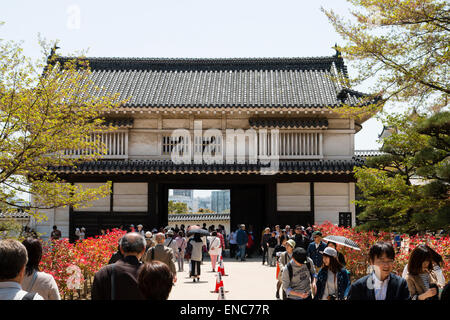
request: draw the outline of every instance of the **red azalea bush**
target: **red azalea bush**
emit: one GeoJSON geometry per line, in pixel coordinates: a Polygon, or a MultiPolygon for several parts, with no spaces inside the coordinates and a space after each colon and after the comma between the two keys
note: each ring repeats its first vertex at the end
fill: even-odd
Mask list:
{"type": "Polygon", "coordinates": [[[43,254],[40,266],[41,271],[49,273],[54,277],[60,291],[61,297],[73,296],[77,291],[77,289],[87,288],[87,283],[102,266],[106,265],[113,253],[117,251],[118,241],[126,232],[118,229],[114,229],[105,235],[92,237],[72,243],[69,243],[68,239],[53,240],[43,244],[43,254]]]}
{"type": "MultiPolygon", "coordinates": [[[[343,246],[338,246],[338,250],[344,254],[347,263],[346,267],[351,273],[352,281],[362,277],[366,275],[369,266],[368,255],[370,247],[376,242],[381,241],[393,242],[394,237],[393,233],[381,232],[376,233],[372,231],[362,232],[358,232],[349,227],[338,227],[327,221],[320,225],[315,225],[313,229],[322,231],[323,237],[330,235],[344,236],[356,242],[360,246],[360,251],[343,246]]],[[[415,247],[421,244],[426,244],[442,256],[444,261],[442,268],[444,275],[447,281],[450,276],[450,264],[448,258],[450,255],[450,239],[448,236],[439,238],[429,235],[421,236],[417,236],[410,237],[404,234],[400,236],[405,241],[407,246],[397,253],[394,266],[394,272],[401,276],[404,268],[408,261],[410,253],[415,247]]]]}

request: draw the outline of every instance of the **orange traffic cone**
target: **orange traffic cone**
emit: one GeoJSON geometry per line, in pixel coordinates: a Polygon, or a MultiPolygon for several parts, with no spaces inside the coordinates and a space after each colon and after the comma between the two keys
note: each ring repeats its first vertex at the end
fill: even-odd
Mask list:
{"type": "Polygon", "coordinates": [[[220,262],[220,271],[222,276],[227,276],[225,273],[224,265],[223,260],[221,257],[220,262]]]}
{"type": "Polygon", "coordinates": [[[218,272],[216,278],[216,282],[215,291],[213,292],[217,293],[219,292],[219,288],[223,288],[223,283],[222,279],[221,274],[222,273],[218,272]]]}
{"type": "Polygon", "coordinates": [[[223,276],[222,269],[222,261],[220,256],[219,255],[217,263],[218,265],[218,272],[220,272],[223,276]]]}
{"type": "Polygon", "coordinates": [[[226,300],[225,296],[225,292],[223,287],[220,287],[219,290],[218,300],[226,300]]]}

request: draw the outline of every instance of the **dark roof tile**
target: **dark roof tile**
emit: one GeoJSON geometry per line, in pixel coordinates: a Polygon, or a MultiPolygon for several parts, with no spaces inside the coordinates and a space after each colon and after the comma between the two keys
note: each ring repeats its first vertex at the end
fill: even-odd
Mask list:
{"type": "MultiPolygon", "coordinates": [[[[347,69],[341,57],[330,57],[302,58],[248,58],[226,59],[177,59],[145,58],[86,58],[89,62],[92,72],[90,78],[95,86],[104,88],[96,93],[93,88],[90,94],[119,93],[119,100],[131,99],[123,105],[129,107],[289,107],[336,107],[343,103],[358,105],[364,102],[366,95],[342,87],[336,77],[347,77],[347,69]]],[[[60,57],[59,62],[67,61],[69,57],[60,57]]]]}

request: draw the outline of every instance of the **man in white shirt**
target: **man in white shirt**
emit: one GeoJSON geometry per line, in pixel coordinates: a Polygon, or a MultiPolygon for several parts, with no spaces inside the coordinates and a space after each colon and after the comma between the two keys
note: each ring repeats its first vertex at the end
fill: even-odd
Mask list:
{"type": "Polygon", "coordinates": [[[29,293],[26,291],[22,290],[21,284],[25,275],[25,270],[28,259],[27,252],[25,246],[16,240],[8,239],[0,241],[0,300],[45,300],[38,293],[29,293]]]}

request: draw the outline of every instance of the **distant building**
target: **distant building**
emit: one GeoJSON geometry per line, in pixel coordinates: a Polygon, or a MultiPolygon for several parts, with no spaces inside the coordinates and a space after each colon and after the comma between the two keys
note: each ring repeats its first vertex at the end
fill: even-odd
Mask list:
{"type": "Polygon", "coordinates": [[[196,198],[195,198],[194,202],[196,202],[196,206],[195,211],[196,213],[200,208],[207,209],[211,209],[211,197],[198,197],[196,198]]]}
{"type": "Polygon", "coordinates": [[[169,195],[169,200],[179,203],[182,202],[182,203],[186,203],[190,212],[195,211],[194,205],[193,190],[179,189],[174,189],[173,191],[173,195],[169,195]]]}
{"type": "Polygon", "coordinates": [[[226,209],[230,209],[230,191],[228,190],[222,190],[218,191],[212,191],[211,196],[211,210],[217,213],[223,213],[226,209]]]}

